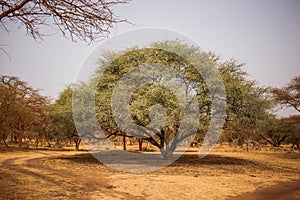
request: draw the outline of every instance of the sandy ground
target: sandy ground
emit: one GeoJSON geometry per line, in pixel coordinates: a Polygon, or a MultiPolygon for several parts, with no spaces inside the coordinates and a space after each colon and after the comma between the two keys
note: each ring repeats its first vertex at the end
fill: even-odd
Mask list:
{"type": "Polygon", "coordinates": [[[195,151],[188,152],[168,167],[149,173],[135,174],[116,171],[100,163],[87,152],[81,151],[25,151],[4,152],[0,153],[0,199],[200,199],[283,199],[300,199],[300,152],[278,151],[233,152],[232,150],[216,149],[203,159],[199,159],[195,151]]]}

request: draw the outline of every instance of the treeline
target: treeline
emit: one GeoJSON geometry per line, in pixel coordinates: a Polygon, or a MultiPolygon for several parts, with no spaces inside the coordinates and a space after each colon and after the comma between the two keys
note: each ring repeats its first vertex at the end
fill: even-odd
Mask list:
{"type": "MultiPolygon", "coordinates": [[[[82,141],[101,140],[94,131],[87,131],[84,136],[79,134],[73,119],[80,117],[85,127],[89,130],[93,125],[86,121],[89,117],[89,104],[85,104],[87,100],[95,101],[94,105],[97,119],[101,128],[104,132],[106,137],[114,140],[119,137],[126,141],[126,138],[135,138],[140,145],[140,151],[144,140],[159,149],[165,158],[170,157],[179,143],[188,138],[195,144],[201,144],[208,130],[212,114],[211,107],[211,94],[205,81],[187,60],[193,59],[200,63],[203,69],[211,67],[217,68],[223,80],[226,96],[226,116],[219,142],[227,142],[231,145],[246,146],[247,150],[252,146],[262,143],[267,143],[278,148],[282,143],[288,143],[299,149],[300,133],[300,116],[294,116],[279,119],[274,113],[275,108],[282,106],[292,107],[299,111],[300,103],[300,76],[294,78],[287,86],[280,88],[261,87],[254,81],[248,80],[247,74],[243,69],[243,65],[233,60],[223,61],[213,53],[200,52],[198,48],[187,45],[177,41],[155,42],[150,49],[131,49],[124,52],[110,53],[99,60],[101,67],[105,67],[105,71],[97,70],[94,75],[88,83],[68,86],[62,91],[53,104],[49,99],[39,94],[38,90],[31,87],[25,82],[16,77],[0,76],[0,138],[3,144],[8,146],[7,141],[12,141],[22,146],[30,144],[36,146],[61,146],[73,145],[78,149],[82,141]],[[128,111],[134,123],[145,128],[141,129],[140,133],[119,127],[114,116],[118,111],[121,117],[123,111],[121,107],[115,110],[111,108],[111,98],[119,98],[117,102],[121,101],[126,95],[115,97],[113,91],[124,75],[135,67],[141,65],[145,65],[155,63],[170,67],[180,74],[176,79],[169,77],[160,77],[162,72],[157,74],[153,73],[150,82],[133,91],[131,95],[128,111]],[[192,96],[196,96],[198,119],[191,117],[186,120],[186,128],[180,126],[182,108],[180,102],[169,87],[163,86],[166,82],[173,82],[176,90],[176,83],[185,90],[184,97],[188,99],[192,96]],[[162,127],[152,127],[148,126],[153,118],[151,109],[158,104],[164,107],[164,115],[159,117],[167,117],[162,127]],[[74,117],[72,97],[74,91],[82,94],[82,106],[74,117]],[[199,122],[196,133],[192,134],[188,131],[189,123],[199,122]],[[184,58],[170,52],[177,52],[180,51],[184,58]],[[91,84],[96,92],[91,96],[91,84]],[[179,129],[183,130],[181,135],[176,134],[179,129]],[[169,52],[161,50],[167,47],[169,52]]],[[[119,90],[126,94],[126,86],[119,90]]],[[[144,75],[146,72],[139,72],[138,76],[144,75]]],[[[137,78],[132,78],[132,83],[136,82],[137,78]]],[[[189,108],[190,113],[195,112],[189,108]]]]}
{"type": "Polygon", "coordinates": [[[64,99],[71,101],[71,98],[62,96],[68,92],[72,96],[72,89],[66,89],[54,103],[51,103],[49,98],[40,94],[38,90],[34,89],[25,82],[21,80],[17,77],[0,75],[0,80],[0,127],[0,138],[2,143],[8,147],[7,141],[9,141],[17,144],[21,147],[27,147],[31,145],[36,147],[41,146],[57,146],[66,145],[68,141],[71,145],[74,141],[77,145],[80,139],[76,133],[73,121],[71,110],[65,109],[69,106],[64,99]]]}

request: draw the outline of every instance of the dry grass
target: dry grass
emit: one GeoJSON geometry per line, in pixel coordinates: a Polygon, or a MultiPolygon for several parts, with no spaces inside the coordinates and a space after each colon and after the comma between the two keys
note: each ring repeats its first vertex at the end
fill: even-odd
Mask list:
{"type": "Polygon", "coordinates": [[[239,149],[224,147],[217,147],[204,159],[199,159],[196,151],[187,152],[176,161],[167,167],[154,172],[139,174],[134,174],[116,171],[100,163],[87,152],[67,151],[10,151],[0,153],[0,199],[200,199],[229,199],[234,196],[273,185],[280,181],[300,180],[300,153],[296,151],[281,151],[268,150],[245,152],[239,149]]]}

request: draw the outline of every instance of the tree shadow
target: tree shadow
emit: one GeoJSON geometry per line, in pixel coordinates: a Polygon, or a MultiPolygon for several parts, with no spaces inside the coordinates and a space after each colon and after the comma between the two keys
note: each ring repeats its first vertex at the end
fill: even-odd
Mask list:
{"type": "Polygon", "coordinates": [[[248,160],[240,158],[225,156],[213,155],[209,154],[205,157],[200,159],[198,154],[185,154],[181,155],[178,159],[168,160],[164,160],[160,154],[156,153],[151,153],[147,154],[141,153],[126,153],[118,151],[108,151],[104,152],[100,152],[87,154],[81,154],[69,156],[57,157],[57,159],[62,159],[67,160],[71,162],[89,165],[90,164],[97,164],[106,165],[111,168],[121,171],[135,173],[139,173],[155,171],[163,168],[167,167],[165,170],[171,169],[176,171],[176,168],[185,168],[189,167],[217,169],[235,173],[244,173],[244,169],[257,170],[274,170],[273,168],[262,163],[255,161],[248,160]]]}

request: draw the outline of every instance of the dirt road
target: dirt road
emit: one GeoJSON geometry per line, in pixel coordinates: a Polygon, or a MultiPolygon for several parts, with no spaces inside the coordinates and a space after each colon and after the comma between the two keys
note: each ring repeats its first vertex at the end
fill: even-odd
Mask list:
{"type": "Polygon", "coordinates": [[[68,157],[78,154],[77,152],[37,152],[19,153],[14,153],[2,161],[0,175],[1,182],[0,193],[1,199],[82,199],[121,199],[144,199],[142,198],[136,197],[123,192],[115,191],[108,181],[109,173],[101,168],[106,168],[99,164],[100,171],[99,169],[89,169],[90,174],[86,170],[76,166],[63,166],[64,159],[68,159],[68,157]],[[62,160],[58,162],[50,162],[58,158],[62,160]]]}

